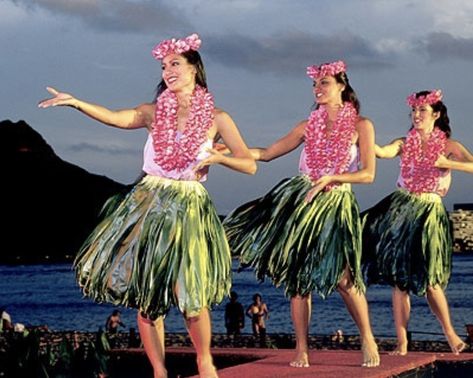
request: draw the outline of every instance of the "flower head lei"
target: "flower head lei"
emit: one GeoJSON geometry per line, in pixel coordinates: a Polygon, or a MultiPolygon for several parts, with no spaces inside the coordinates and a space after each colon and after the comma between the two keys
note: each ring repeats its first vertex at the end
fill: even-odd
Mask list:
{"type": "Polygon", "coordinates": [[[195,33],[183,39],[174,39],[164,40],[158,44],[153,48],[152,53],[153,57],[157,60],[161,60],[168,55],[172,53],[181,54],[190,50],[196,51],[200,48],[201,44],[201,40],[198,34],[195,33]]]}
{"type": "Polygon", "coordinates": [[[407,104],[411,107],[419,106],[429,104],[427,105],[432,105],[442,100],[443,95],[441,89],[436,89],[438,90],[433,90],[428,93],[428,94],[421,96],[417,97],[416,93],[414,93],[408,96],[406,100],[407,104]]]}
{"type": "Polygon", "coordinates": [[[307,67],[307,74],[310,78],[314,80],[326,76],[334,76],[342,72],[346,72],[346,65],[343,61],[339,60],[331,63],[321,64],[320,66],[314,65],[307,67]]]}

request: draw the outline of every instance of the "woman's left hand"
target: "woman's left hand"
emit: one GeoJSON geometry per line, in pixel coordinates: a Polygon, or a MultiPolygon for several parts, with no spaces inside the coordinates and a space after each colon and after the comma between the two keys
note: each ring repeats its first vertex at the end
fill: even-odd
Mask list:
{"type": "Polygon", "coordinates": [[[332,180],[331,176],[323,176],[318,179],[317,180],[312,182],[312,187],[308,192],[305,198],[305,202],[308,203],[312,202],[313,198],[320,192],[328,185],[332,182],[332,180]]]}
{"type": "Polygon", "coordinates": [[[211,165],[220,164],[224,159],[225,158],[223,154],[219,151],[213,148],[208,148],[210,149],[205,150],[210,153],[210,155],[199,163],[194,169],[195,171],[199,171],[202,169],[211,165]]]}

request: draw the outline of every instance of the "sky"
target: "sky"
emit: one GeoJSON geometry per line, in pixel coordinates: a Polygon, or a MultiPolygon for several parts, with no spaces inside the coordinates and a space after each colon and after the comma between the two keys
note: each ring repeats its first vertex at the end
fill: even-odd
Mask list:
{"type": "MultiPolygon", "coordinates": [[[[405,134],[410,126],[409,109],[405,103],[406,95],[419,90],[442,89],[449,114],[454,138],[473,151],[472,122],[473,2],[468,0],[206,0],[0,0],[0,120],[25,121],[40,133],[62,159],[123,183],[132,183],[141,172],[142,150],[146,137],[146,130],[126,131],[105,126],[70,108],[38,109],[37,103],[48,96],[45,86],[51,86],[84,100],[114,109],[129,108],[152,100],[161,74],[160,63],[151,58],[151,50],[161,40],[174,37],[181,38],[196,32],[201,36],[202,45],[199,51],[204,61],[209,88],[214,95],[216,105],[231,115],[249,146],[267,146],[291,130],[295,124],[308,117],[313,105],[312,84],[305,72],[307,66],[341,59],[346,62],[350,81],[361,102],[361,113],[372,120],[375,126],[377,144],[384,144],[405,134]]],[[[249,176],[218,166],[212,168],[206,185],[220,214],[224,214],[243,203],[262,195],[284,178],[297,175],[300,149],[269,163],[260,163],[256,176],[249,176]]],[[[399,160],[378,160],[375,183],[353,186],[362,210],[371,206],[394,190],[399,168],[399,160]]],[[[450,211],[455,203],[473,202],[473,176],[454,171],[452,186],[444,202],[450,211]]]]}

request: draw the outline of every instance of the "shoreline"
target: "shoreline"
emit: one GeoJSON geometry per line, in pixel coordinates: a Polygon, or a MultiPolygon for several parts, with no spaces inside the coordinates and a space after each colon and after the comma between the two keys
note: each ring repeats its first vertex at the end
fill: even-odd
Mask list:
{"type": "MultiPolygon", "coordinates": [[[[100,330],[96,332],[70,331],[50,331],[41,327],[33,327],[28,329],[29,334],[34,333],[39,342],[39,351],[44,352],[59,349],[63,343],[67,343],[74,349],[83,348],[96,343],[99,338],[105,336],[111,348],[115,350],[125,350],[133,348],[139,348],[141,343],[139,335],[133,328],[128,332],[120,332],[110,335],[100,330]]],[[[239,348],[243,349],[250,348],[275,349],[295,349],[295,334],[277,333],[269,333],[263,338],[256,337],[251,334],[231,335],[220,333],[213,333],[212,338],[211,348],[239,348]]],[[[356,335],[345,335],[341,336],[331,335],[309,335],[309,348],[313,350],[357,350],[361,349],[360,337],[356,335]]],[[[441,340],[414,340],[410,340],[409,351],[449,353],[451,351],[447,341],[441,340]]],[[[165,333],[165,347],[194,347],[187,333],[165,333]]],[[[0,354],[9,348],[14,340],[19,338],[23,334],[16,332],[0,333],[0,354]]],[[[379,350],[383,352],[388,352],[394,350],[396,346],[396,339],[389,337],[375,337],[379,350]]],[[[472,345],[469,345],[465,351],[473,351],[472,345]]],[[[467,337],[466,342],[470,344],[471,340],[467,337]]]]}

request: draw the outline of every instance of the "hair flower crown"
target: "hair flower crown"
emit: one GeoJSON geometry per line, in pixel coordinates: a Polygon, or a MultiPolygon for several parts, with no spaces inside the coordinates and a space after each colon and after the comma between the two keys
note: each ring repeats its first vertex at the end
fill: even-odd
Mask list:
{"type": "Polygon", "coordinates": [[[164,40],[158,44],[153,48],[152,53],[153,57],[157,60],[162,60],[166,56],[172,53],[181,54],[190,50],[196,51],[200,48],[201,44],[201,40],[198,34],[194,33],[185,38],[181,39],[177,39],[173,38],[172,39],[164,40]]]}
{"type": "Polygon", "coordinates": [[[406,100],[407,104],[411,107],[419,106],[429,104],[427,105],[432,105],[442,100],[443,95],[441,89],[436,89],[438,90],[433,90],[429,93],[425,95],[417,97],[415,92],[412,94],[408,96],[406,100]]]}
{"type": "Polygon", "coordinates": [[[341,60],[330,63],[321,64],[320,66],[314,65],[307,67],[307,74],[310,78],[314,80],[321,77],[328,76],[333,76],[342,72],[346,72],[346,64],[341,60]]]}

